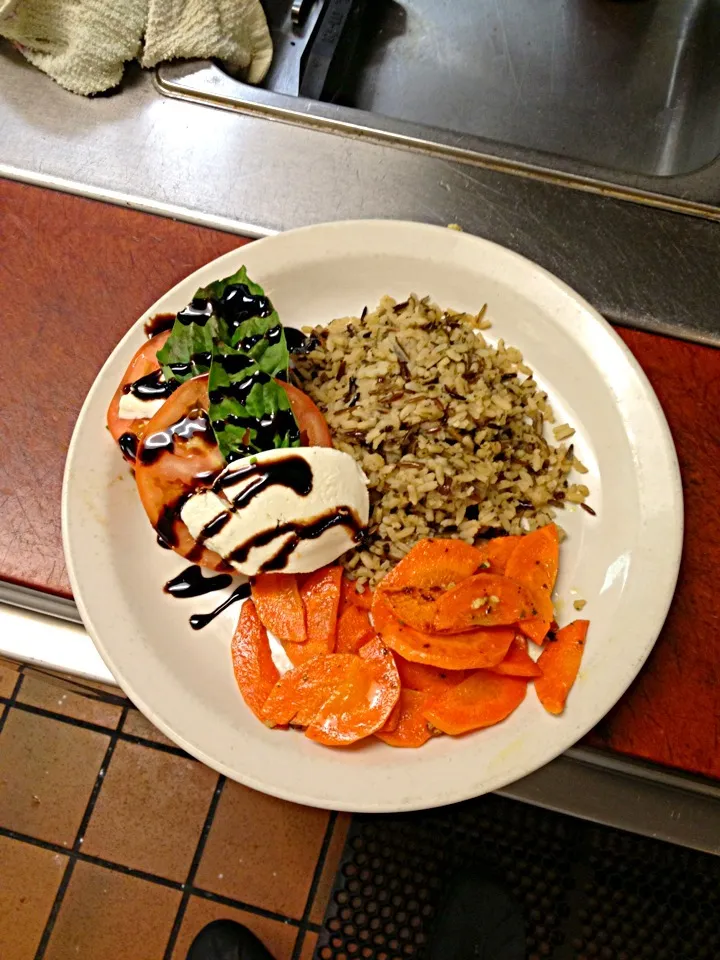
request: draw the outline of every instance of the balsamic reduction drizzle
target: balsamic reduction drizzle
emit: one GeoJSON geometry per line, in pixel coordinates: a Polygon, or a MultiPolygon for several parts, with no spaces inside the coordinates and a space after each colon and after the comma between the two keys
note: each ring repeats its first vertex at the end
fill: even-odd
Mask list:
{"type": "Polygon", "coordinates": [[[125,459],[130,463],[134,463],[137,455],[138,441],[138,437],[133,432],[124,432],[118,439],[118,445],[125,459]]]}
{"type": "Polygon", "coordinates": [[[213,438],[208,417],[204,411],[195,416],[188,415],[166,429],[150,435],[145,438],[139,454],[140,463],[147,464],[154,463],[162,453],[173,449],[176,439],[187,441],[197,434],[206,435],[208,441],[212,442],[213,438]]]}
{"type": "Polygon", "coordinates": [[[162,313],[154,316],[147,320],[144,326],[144,332],[149,339],[156,335],[172,328],[175,320],[175,315],[171,313],[162,313]]]}
{"type": "Polygon", "coordinates": [[[123,385],[123,394],[133,393],[132,395],[143,401],[166,399],[180,385],[175,381],[165,381],[161,369],[157,369],[133,382],[123,385]]]}
{"type": "Polygon", "coordinates": [[[168,581],[163,588],[165,592],[176,598],[194,598],[218,590],[223,589],[232,583],[232,577],[228,574],[220,574],[212,576],[204,576],[201,567],[192,564],[175,577],[168,581]]]}
{"type": "MultiPolygon", "coordinates": [[[[258,369],[241,380],[217,387],[210,393],[210,402],[217,405],[226,397],[233,398],[245,407],[251,390],[257,385],[270,382],[271,377],[262,370],[258,369]]],[[[253,361],[243,355],[235,356],[226,355],[219,362],[229,372],[227,365],[229,359],[236,361],[240,359],[253,361]]],[[[244,366],[239,366],[236,372],[240,371],[244,366]]]]}
{"type": "Polygon", "coordinates": [[[313,488],[313,470],[305,459],[297,455],[288,455],[273,461],[250,463],[238,469],[225,472],[219,476],[213,485],[213,491],[218,492],[229,486],[233,486],[240,481],[249,477],[256,477],[254,481],[246,486],[232,501],[234,509],[244,509],[252,499],[267,487],[276,485],[288,487],[300,496],[308,496],[313,488]]]}
{"type": "Polygon", "coordinates": [[[206,325],[213,313],[213,304],[210,300],[199,298],[194,298],[191,303],[182,309],[177,315],[177,320],[185,326],[195,323],[201,327],[206,325]]]}
{"type": "Polygon", "coordinates": [[[265,318],[271,315],[273,311],[273,307],[268,297],[251,293],[250,288],[245,284],[240,283],[227,285],[219,299],[215,301],[215,306],[218,312],[233,331],[243,322],[255,317],[265,318]]]}
{"type": "MultiPolygon", "coordinates": [[[[307,336],[297,329],[288,327],[284,331],[286,341],[290,354],[304,355],[312,351],[319,343],[318,339],[314,336],[307,336]]],[[[268,339],[271,331],[268,331],[268,339]]]]}
{"type": "Polygon", "coordinates": [[[250,596],[250,583],[243,583],[238,586],[219,606],[209,613],[205,614],[195,614],[190,617],[189,622],[192,629],[197,630],[204,628],[222,612],[235,602],[239,600],[245,599],[250,596]]]}

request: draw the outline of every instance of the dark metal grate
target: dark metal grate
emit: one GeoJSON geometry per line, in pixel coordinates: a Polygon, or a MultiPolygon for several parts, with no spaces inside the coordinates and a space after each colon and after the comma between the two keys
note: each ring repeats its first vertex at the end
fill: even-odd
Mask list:
{"type": "Polygon", "coordinates": [[[492,795],[457,806],[411,815],[354,817],[316,951],[316,960],[423,960],[434,917],[448,874],[467,863],[480,862],[509,890],[524,910],[527,939],[527,960],[712,960],[720,959],[720,858],[599,826],[492,795]]]}

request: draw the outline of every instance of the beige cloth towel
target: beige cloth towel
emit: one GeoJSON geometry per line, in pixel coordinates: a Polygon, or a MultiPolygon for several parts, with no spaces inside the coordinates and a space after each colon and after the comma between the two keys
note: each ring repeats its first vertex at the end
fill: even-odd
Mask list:
{"type": "Polygon", "coordinates": [[[86,95],[100,93],[117,85],[122,77],[125,62],[136,58],[145,67],[152,67],[164,60],[217,57],[234,73],[251,83],[260,83],[269,68],[272,56],[272,45],[265,15],[259,0],[0,0],[0,34],[15,43],[27,59],[71,92],[86,95]]]}

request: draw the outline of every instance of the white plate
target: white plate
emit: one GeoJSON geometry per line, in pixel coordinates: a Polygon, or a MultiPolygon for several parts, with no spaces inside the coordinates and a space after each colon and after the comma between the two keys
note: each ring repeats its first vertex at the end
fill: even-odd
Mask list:
{"type": "Polygon", "coordinates": [[[87,629],[120,685],[148,718],[185,750],[226,775],[259,790],[305,804],[352,811],[400,811],[446,804],[499,788],[535,770],[572,745],[607,713],[637,674],[658,636],[674,591],[681,551],[682,501],[678,467],[671,436],[658,401],[638,364],[608,324],[571,289],[536,264],[488,241],[438,227],[399,222],[361,221],[314,226],[260,240],[217,259],[174,287],[134,325],[103,367],[82,408],[68,453],[63,492],[63,538],[73,591],[87,629]],[[560,512],[558,520],[570,535],[562,547],[558,596],[560,621],[574,619],[573,599],[588,600],[582,615],[592,621],[581,671],[561,718],[546,715],[531,688],[523,705],[503,724],[460,738],[441,737],[418,750],[396,750],[374,741],[348,750],[322,748],[295,732],[266,730],[245,707],[234,682],[228,651],[238,605],[199,633],[188,628],[188,615],[216,605],[217,593],[195,601],[176,601],[161,592],[164,583],[188,564],[157,546],[127,469],[104,428],[106,409],[131,356],[144,339],[143,321],[159,312],[177,312],[204,284],[232,273],[243,264],[266,289],[286,325],[305,326],[372,308],[384,293],[404,300],[410,292],[427,294],[444,307],[476,311],[487,301],[493,334],[520,348],[550,397],[559,421],[574,424],[576,451],[589,469],[586,479],[597,518],[578,509],[560,512]]]}

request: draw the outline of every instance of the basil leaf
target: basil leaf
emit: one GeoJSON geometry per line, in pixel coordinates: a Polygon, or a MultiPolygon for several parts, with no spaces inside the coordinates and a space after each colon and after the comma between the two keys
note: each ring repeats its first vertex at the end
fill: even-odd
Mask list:
{"type": "Polygon", "coordinates": [[[242,266],[237,272],[228,277],[213,282],[204,288],[200,288],[196,294],[196,298],[212,300],[219,300],[227,287],[231,285],[242,284],[246,285],[252,294],[264,296],[264,291],[261,286],[251,281],[248,277],[246,267],[242,266]]]}
{"type": "Polygon", "coordinates": [[[218,334],[217,318],[210,316],[204,324],[196,322],[186,323],[176,318],[169,338],[157,354],[157,358],[162,368],[165,379],[181,382],[209,372],[218,334]]]}
{"type": "Polygon", "coordinates": [[[280,375],[286,378],[289,362],[289,354],[284,330],[275,310],[267,317],[255,317],[241,323],[233,335],[231,345],[251,357],[265,373],[273,377],[280,375]]]}
{"type": "Polygon", "coordinates": [[[300,446],[300,434],[286,393],[281,386],[246,353],[225,347],[213,359],[209,380],[209,392],[210,400],[209,415],[222,455],[229,461],[250,453],[278,447],[300,446]]]}

